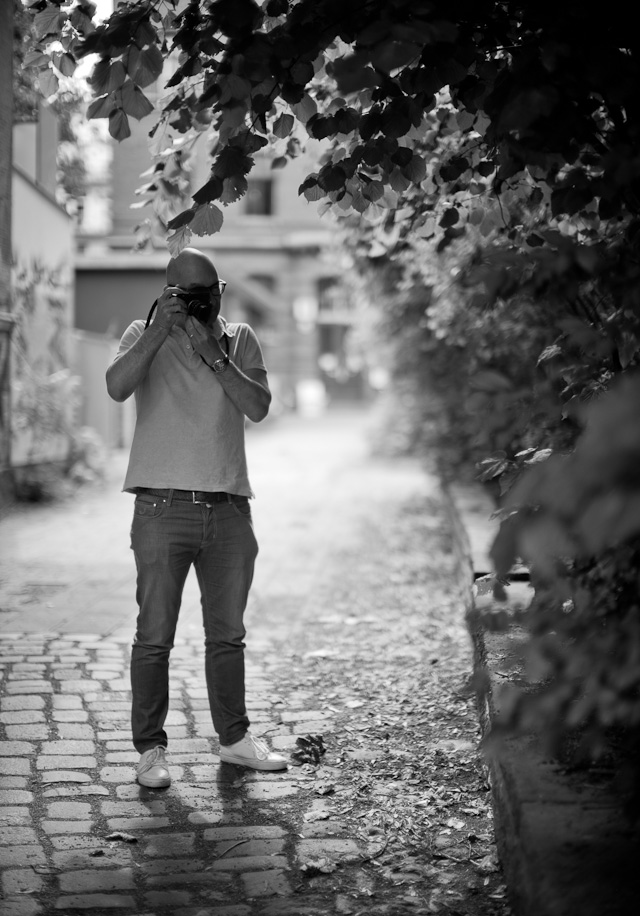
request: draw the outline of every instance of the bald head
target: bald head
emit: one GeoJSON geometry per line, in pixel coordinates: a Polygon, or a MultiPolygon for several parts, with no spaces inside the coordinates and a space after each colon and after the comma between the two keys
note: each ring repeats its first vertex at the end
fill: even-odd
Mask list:
{"type": "Polygon", "coordinates": [[[174,258],[169,261],[166,272],[167,285],[180,287],[184,289],[199,286],[211,286],[218,281],[217,271],[209,258],[196,248],[185,248],[174,258]]]}

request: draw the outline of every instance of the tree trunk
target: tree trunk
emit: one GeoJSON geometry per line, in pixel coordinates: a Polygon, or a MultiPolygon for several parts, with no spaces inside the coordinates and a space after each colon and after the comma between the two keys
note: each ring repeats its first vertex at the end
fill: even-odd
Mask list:
{"type": "Polygon", "coordinates": [[[14,0],[0,0],[0,508],[7,494],[10,457],[10,336],[12,324],[11,311],[11,277],[12,243],[11,220],[12,204],[12,142],[13,110],[14,0]]]}

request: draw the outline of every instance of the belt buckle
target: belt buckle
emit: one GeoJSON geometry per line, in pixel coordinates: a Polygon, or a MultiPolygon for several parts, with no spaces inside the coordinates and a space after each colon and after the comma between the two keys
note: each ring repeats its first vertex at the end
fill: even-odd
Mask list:
{"type": "Polygon", "coordinates": [[[205,500],[197,500],[196,497],[196,493],[200,491],[190,491],[192,495],[192,503],[195,504],[207,504],[205,500]]]}

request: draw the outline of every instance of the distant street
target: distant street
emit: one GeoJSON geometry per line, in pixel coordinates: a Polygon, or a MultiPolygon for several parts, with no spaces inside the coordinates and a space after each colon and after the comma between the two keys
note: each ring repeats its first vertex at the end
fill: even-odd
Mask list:
{"type": "MultiPolygon", "coordinates": [[[[271,608],[276,619],[283,599],[290,605],[294,597],[307,595],[327,553],[347,545],[367,513],[389,499],[398,502],[426,485],[414,462],[371,461],[367,434],[371,421],[367,409],[343,408],[316,418],[284,417],[247,430],[247,447],[251,481],[257,497],[252,506],[260,550],[251,604],[271,608]]],[[[106,482],[79,489],[76,496],[56,504],[23,504],[0,524],[0,619],[3,632],[90,632],[101,636],[121,632],[132,636],[135,619],[135,569],[128,541],[134,497],[121,491],[128,454],[119,450],[112,454],[106,482]]],[[[196,577],[191,575],[181,623],[200,626],[196,577]]]]}

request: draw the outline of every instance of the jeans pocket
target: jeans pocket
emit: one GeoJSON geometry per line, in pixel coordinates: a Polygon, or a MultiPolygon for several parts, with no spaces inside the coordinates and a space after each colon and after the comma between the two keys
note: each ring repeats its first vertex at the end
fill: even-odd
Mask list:
{"type": "Polygon", "coordinates": [[[137,495],[134,504],[134,519],[147,520],[157,518],[163,514],[166,506],[166,501],[160,498],[151,496],[137,495]]]}
{"type": "Polygon", "coordinates": [[[233,496],[231,503],[236,513],[242,517],[249,519],[251,519],[251,508],[249,498],[244,496],[233,496]]]}

